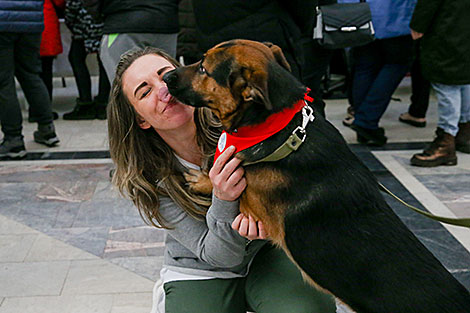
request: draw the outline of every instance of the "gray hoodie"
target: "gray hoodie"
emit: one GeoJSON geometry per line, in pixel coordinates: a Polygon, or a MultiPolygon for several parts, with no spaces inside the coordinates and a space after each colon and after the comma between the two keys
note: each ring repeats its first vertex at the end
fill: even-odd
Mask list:
{"type": "Polygon", "coordinates": [[[224,201],[213,196],[212,203],[207,213],[205,220],[197,220],[187,214],[173,201],[167,197],[161,197],[160,202],[160,211],[163,217],[173,228],[168,230],[165,242],[166,246],[164,263],[164,267],[180,272],[188,274],[221,278],[229,278],[245,276],[248,272],[249,265],[257,252],[268,241],[262,240],[251,241],[239,235],[230,225],[239,213],[239,201],[224,201]]]}

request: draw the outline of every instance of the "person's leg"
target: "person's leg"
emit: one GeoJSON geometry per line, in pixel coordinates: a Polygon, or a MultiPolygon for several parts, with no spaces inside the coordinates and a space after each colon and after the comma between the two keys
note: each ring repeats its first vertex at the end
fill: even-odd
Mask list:
{"type": "Polygon", "coordinates": [[[41,33],[36,34],[22,34],[19,39],[15,44],[15,74],[22,88],[26,98],[30,106],[30,112],[35,118],[36,122],[42,125],[47,125],[52,124],[53,119],[51,102],[49,96],[46,86],[40,76],[42,66],[39,54],[39,51],[41,39],[41,33]]]}
{"type": "Polygon", "coordinates": [[[258,253],[252,263],[249,274],[246,278],[245,292],[248,305],[257,313],[331,313],[336,312],[335,300],[332,296],[321,292],[306,283],[303,279],[298,268],[290,260],[283,251],[270,245],[265,245],[258,253]]]}
{"type": "Polygon", "coordinates": [[[470,84],[466,85],[461,86],[461,109],[459,123],[466,123],[470,122],[470,84]]]}
{"type": "Polygon", "coordinates": [[[246,311],[243,287],[243,279],[238,278],[232,279],[187,280],[168,282],[164,284],[165,300],[165,313],[245,313],[246,311]]]}
{"type": "Polygon", "coordinates": [[[30,112],[35,118],[38,125],[38,130],[33,133],[34,140],[49,147],[53,147],[59,143],[59,139],[56,134],[53,122],[52,106],[46,86],[39,75],[41,71],[41,62],[39,53],[41,38],[41,33],[36,34],[22,34],[19,39],[15,44],[15,74],[24,92],[26,98],[30,106],[30,112]]]}
{"type": "Polygon", "coordinates": [[[5,137],[22,137],[22,116],[19,102],[17,96],[14,77],[15,69],[15,54],[14,43],[20,35],[11,33],[0,33],[0,122],[2,131],[5,137]]]}
{"type": "Polygon", "coordinates": [[[440,84],[436,83],[432,83],[432,86],[435,90],[438,101],[438,127],[442,129],[445,132],[452,135],[452,136],[456,136],[458,129],[458,124],[460,120],[461,110],[462,97],[461,86],[440,84]]]}
{"type": "Polygon", "coordinates": [[[379,129],[378,125],[379,121],[389,104],[393,93],[394,92],[409,69],[412,55],[412,40],[410,36],[403,36],[399,37],[380,40],[377,44],[379,45],[379,51],[383,59],[383,65],[370,87],[364,99],[360,104],[356,111],[354,124],[367,129],[379,129]]]}
{"type": "Polygon", "coordinates": [[[314,102],[313,104],[315,108],[321,115],[325,117],[325,102],[323,101],[321,83],[322,79],[325,75],[332,56],[332,51],[325,49],[311,39],[310,38],[303,41],[304,59],[304,63],[302,67],[302,82],[311,89],[311,94],[314,98],[314,102]]]}
{"type": "Polygon", "coordinates": [[[86,60],[87,54],[83,40],[74,39],[72,41],[68,57],[73,71],[78,91],[79,97],[76,101],[76,105],[72,111],[64,114],[63,117],[64,120],[87,120],[95,118],[95,109],[92,97],[92,90],[90,73],[86,64],[86,60]]]}
{"type": "Polygon", "coordinates": [[[110,93],[111,86],[107,76],[106,72],[102,63],[99,56],[97,54],[97,58],[99,67],[99,85],[98,94],[94,99],[96,114],[96,118],[103,120],[106,119],[106,111],[108,100],[110,93]]]}
{"type": "Polygon", "coordinates": [[[383,62],[379,52],[377,43],[374,42],[364,46],[353,48],[351,52],[353,65],[352,91],[351,92],[352,102],[354,105],[354,111],[357,111],[366,97],[368,92],[376,78],[382,66],[383,62]]]}
{"type": "Polygon", "coordinates": [[[401,64],[385,64],[380,71],[370,88],[367,96],[356,111],[354,124],[367,129],[377,129],[379,128],[378,124],[380,119],[388,106],[392,95],[398,86],[408,70],[408,66],[401,64]]]}
{"type": "Polygon", "coordinates": [[[415,49],[415,59],[413,62],[411,69],[411,80],[412,94],[410,99],[411,103],[408,113],[414,117],[421,118],[425,118],[427,110],[429,105],[429,101],[431,86],[430,82],[423,76],[421,68],[419,52],[419,45],[417,45],[415,49]]]}
{"type": "Polygon", "coordinates": [[[47,88],[50,100],[52,101],[52,97],[53,85],[52,81],[53,79],[53,64],[54,56],[45,56],[41,58],[42,71],[40,75],[40,76],[47,88]]]}
{"type": "Polygon", "coordinates": [[[459,124],[458,123],[459,130],[455,138],[456,150],[465,153],[470,153],[470,85],[463,85],[462,88],[461,97],[462,101],[461,106],[461,110],[459,124]]]}
{"type": "Polygon", "coordinates": [[[83,40],[74,39],[71,44],[68,57],[69,61],[71,65],[76,82],[79,96],[79,99],[83,102],[92,102],[91,81],[90,74],[88,68],[86,64],[86,59],[87,55],[84,44],[83,40]]]}
{"type": "Polygon", "coordinates": [[[436,137],[432,143],[421,153],[413,155],[411,162],[412,165],[424,167],[433,167],[441,165],[457,165],[457,160],[455,142],[455,137],[458,131],[458,125],[460,117],[462,99],[461,86],[432,83],[432,86],[436,93],[438,100],[438,127],[436,131],[436,137]]]}

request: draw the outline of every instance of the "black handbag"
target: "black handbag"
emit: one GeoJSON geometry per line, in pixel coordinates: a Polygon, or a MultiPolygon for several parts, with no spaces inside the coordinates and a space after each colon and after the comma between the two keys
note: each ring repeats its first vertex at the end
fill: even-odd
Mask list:
{"type": "Polygon", "coordinates": [[[313,39],[325,48],[332,49],[339,49],[364,45],[370,43],[375,39],[371,13],[369,5],[365,0],[361,0],[357,3],[340,3],[318,6],[316,9],[316,25],[313,34],[313,39]]]}

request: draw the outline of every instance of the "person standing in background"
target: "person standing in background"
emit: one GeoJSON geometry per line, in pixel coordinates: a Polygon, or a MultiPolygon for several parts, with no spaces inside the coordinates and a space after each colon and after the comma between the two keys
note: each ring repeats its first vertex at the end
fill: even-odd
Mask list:
{"type": "MultiPolygon", "coordinates": [[[[413,42],[410,35],[409,23],[417,0],[368,0],[370,5],[376,40],[364,46],[356,47],[352,49],[353,68],[352,97],[354,108],[354,120],[351,125],[344,124],[350,127],[357,133],[357,138],[360,143],[378,146],[386,145],[387,140],[384,129],[379,126],[379,122],[390,102],[392,95],[410,68],[412,60],[412,52],[413,42]]],[[[357,2],[357,0],[342,0],[338,2],[357,2]]]]}
{"type": "Polygon", "coordinates": [[[178,35],[177,46],[177,60],[181,63],[186,65],[195,63],[201,59],[203,55],[203,50],[202,52],[199,48],[197,37],[198,38],[192,0],[181,0],[179,4],[178,16],[179,16],[180,31],[178,35]]]}
{"type": "Polygon", "coordinates": [[[19,82],[38,124],[38,130],[34,132],[33,137],[36,142],[51,147],[60,143],[55,131],[51,103],[46,86],[40,77],[41,67],[40,53],[41,34],[44,28],[43,15],[43,0],[31,0],[29,1],[0,1],[0,115],[1,129],[4,136],[0,146],[0,157],[19,158],[26,156],[26,151],[22,131],[22,123],[23,119],[21,109],[16,92],[15,75],[19,82]]]}
{"type": "Polygon", "coordinates": [[[106,108],[110,90],[110,83],[105,72],[103,65],[98,55],[100,47],[100,41],[102,36],[103,24],[95,22],[85,9],[81,0],[67,0],[65,12],[65,22],[72,34],[72,41],[68,57],[72,67],[78,90],[79,97],[76,101],[73,111],[64,114],[64,120],[73,120],[106,119],[106,108]],[[99,69],[99,79],[98,94],[93,100],[91,76],[86,63],[87,56],[92,53],[96,53],[99,69]]]}
{"type": "Polygon", "coordinates": [[[470,24],[467,19],[470,11],[470,0],[418,0],[410,25],[413,39],[420,39],[420,51],[421,65],[424,77],[430,81],[438,99],[438,125],[435,138],[431,145],[422,152],[414,155],[411,159],[411,164],[416,166],[431,167],[442,165],[457,165],[457,159],[456,150],[465,153],[470,153],[470,24]]]}
{"type": "Polygon", "coordinates": [[[129,0],[125,1],[119,0],[82,0],[89,13],[97,20],[103,21],[104,25],[103,31],[104,35],[101,41],[100,56],[110,82],[113,83],[116,68],[122,54],[132,49],[143,48],[149,46],[159,48],[163,50],[173,57],[176,57],[177,38],[179,30],[178,15],[178,6],[179,0],[129,0]]]}
{"type": "MultiPolygon", "coordinates": [[[[42,71],[40,75],[45,84],[49,94],[49,97],[52,103],[53,85],[53,62],[57,55],[61,54],[63,50],[61,38],[60,27],[58,16],[56,10],[63,10],[65,6],[65,0],[45,0],[43,12],[44,16],[44,30],[42,34],[40,50],[41,61],[42,67],[42,71]]],[[[28,120],[30,122],[35,122],[36,119],[30,109],[28,120]]],[[[58,113],[53,111],[53,117],[55,121],[58,117],[58,113]]]]}

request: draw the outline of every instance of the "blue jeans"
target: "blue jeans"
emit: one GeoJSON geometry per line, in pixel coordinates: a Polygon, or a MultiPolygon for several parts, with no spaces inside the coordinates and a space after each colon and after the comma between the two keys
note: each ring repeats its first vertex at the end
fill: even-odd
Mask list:
{"type": "Polygon", "coordinates": [[[403,78],[410,68],[412,57],[412,41],[410,36],[402,36],[386,39],[379,39],[367,45],[353,49],[354,73],[352,87],[352,94],[353,104],[356,112],[354,124],[367,129],[377,129],[379,121],[388,106],[393,93],[403,78]]]}
{"type": "Polygon", "coordinates": [[[438,127],[443,129],[445,132],[454,136],[459,132],[458,124],[463,123],[470,122],[470,85],[447,85],[436,83],[432,83],[432,86],[436,92],[438,100],[438,112],[439,116],[438,123],[438,127]]]}

